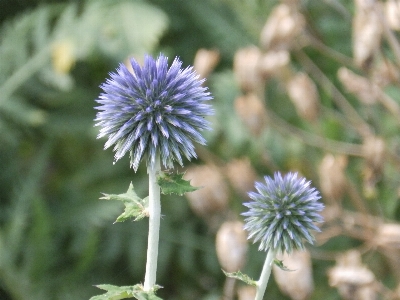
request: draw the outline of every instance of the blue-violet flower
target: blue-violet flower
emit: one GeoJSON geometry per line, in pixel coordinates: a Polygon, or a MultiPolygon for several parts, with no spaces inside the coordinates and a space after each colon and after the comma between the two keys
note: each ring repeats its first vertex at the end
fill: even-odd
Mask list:
{"type": "Polygon", "coordinates": [[[255,182],[255,187],[258,192],[249,192],[249,197],[254,200],[243,204],[250,209],[241,215],[246,216],[244,229],[249,232],[249,239],[253,238],[255,242],[260,241],[259,250],[267,250],[270,248],[286,252],[290,254],[294,249],[304,249],[304,240],[312,244],[315,239],[309,230],[321,231],[313,222],[322,222],[324,218],[318,213],[323,210],[324,205],[318,201],[321,197],[318,191],[310,186],[310,182],[303,178],[298,178],[297,173],[289,173],[283,177],[278,171],[273,178],[265,176],[265,184],[260,182],[255,182]]]}
{"type": "Polygon", "coordinates": [[[204,117],[213,113],[212,107],[204,102],[212,99],[211,95],[192,67],[181,69],[182,62],[176,57],[168,70],[167,56],[160,54],[156,61],[152,56],[146,55],[142,68],[135,59],[129,60],[133,70],[132,74],[125,65],[121,63],[116,73],[110,73],[110,77],[101,86],[103,92],[96,101],[101,105],[95,108],[99,111],[96,117],[96,125],[101,127],[98,138],[109,136],[104,149],[114,145],[115,161],[120,160],[128,151],[130,155],[130,163],[136,172],[143,156],[147,156],[147,164],[153,166],[156,159],[156,155],[160,154],[162,163],[166,167],[173,167],[173,161],[183,164],[183,156],[190,160],[192,157],[196,157],[193,142],[205,144],[205,140],[199,131],[210,129],[209,123],[204,117]]]}

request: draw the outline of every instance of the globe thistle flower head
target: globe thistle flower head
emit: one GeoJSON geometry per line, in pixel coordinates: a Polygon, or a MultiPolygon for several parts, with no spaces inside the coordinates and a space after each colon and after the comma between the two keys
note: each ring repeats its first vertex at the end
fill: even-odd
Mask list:
{"type": "Polygon", "coordinates": [[[125,65],[121,63],[115,74],[110,72],[110,78],[100,86],[103,91],[97,100],[100,106],[94,108],[99,111],[96,116],[96,125],[101,127],[98,138],[109,137],[104,147],[106,149],[114,145],[115,157],[115,162],[129,152],[132,166],[136,172],[143,157],[147,157],[147,164],[153,166],[156,159],[156,155],[160,154],[162,163],[165,167],[172,168],[175,160],[182,166],[184,157],[190,159],[196,157],[193,142],[205,144],[205,140],[200,132],[209,128],[209,122],[203,117],[214,114],[212,108],[206,101],[211,100],[212,96],[202,84],[204,80],[200,80],[198,75],[194,72],[192,66],[181,70],[182,62],[176,57],[169,69],[167,57],[161,54],[156,60],[147,54],[142,67],[133,59],[129,60],[134,72],[129,71],[125,65]]]}
{"type": "Polygon", "coordinates": [[[241,215],[246,216],[244,228],[249,232],[249,239],[253,238],[255,242],[260,241],[259,250],[276,249],[290,254],[295,249],[304,249],[304,240],[312,244],[315,239],[309,230],[321,231],[314,223],[323,221],[323,217],[318,213],[323,210],[324,205],[318,201],[321,197],[318,191],[310,186],[311,182],[303,178],[298,178],[297,173],[289,173],[283,177],[278,171],[273,178],[265,176],[265,183],[257,182],[255,184],[256,192],[249,192],[249,196],[252,201],[243,204],[250,209],[241,215]]]}

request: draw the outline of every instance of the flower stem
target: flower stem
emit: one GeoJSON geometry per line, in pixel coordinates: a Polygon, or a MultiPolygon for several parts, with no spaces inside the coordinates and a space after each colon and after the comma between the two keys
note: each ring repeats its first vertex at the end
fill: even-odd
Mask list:
{"type": "Polygon", "coordinates": [[[160,188],[157,182],[156,176],[158,171],[160,171],[160,158],[157,154],[156,159],[154,166],[148,166],[149,182],[149,229],[148,240],[147,257],[145,278],[144,285],[144,291],[150,291],[156,283],[157,262],[158,254],[159,232],[160,226],[161,206],[160,201],[160,188]]]}
{"type": "Polygon", "coordinates": [[[264,264],[261,275],[258,281],[257,282],[257,288],[255,300],[262,300],[264,295],[271,271],[272,267],[273,261],[275,258],[277,251],[276,249],[271,249],[271,247],[268,251],[268,253],[265,261],[264,264]]]}

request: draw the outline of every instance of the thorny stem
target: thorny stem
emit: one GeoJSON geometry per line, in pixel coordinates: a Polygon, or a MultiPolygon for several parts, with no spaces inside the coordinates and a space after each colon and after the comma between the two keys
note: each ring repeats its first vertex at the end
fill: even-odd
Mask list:
{"type": "Polygon", "coordinates": [[[275,258],[277,251],[276,249],[271,249],[271,247],[268,251],[268,253],[265,261],[264,264],[261,275],[258,281],[257,282],[256,290],[256,295],[255,300],[262,300],[265,292],[266,288],[271,272],[273,261],[275,258]]]}
{"type": "Polygon", "coordinates": [[[160,224],[161,209],[160,198],[160,188],[157,182],[156,176],[160,169],[160,158],[158,154],[156,157],[156,161],[153,167],[148,166],[149,182],[149,229],[148,240],[147,257],[145,278],[144,285],[144,290],[149,291],[153,288],[156,282],[157,261],[158,255],[159,234],[160,224]]]}

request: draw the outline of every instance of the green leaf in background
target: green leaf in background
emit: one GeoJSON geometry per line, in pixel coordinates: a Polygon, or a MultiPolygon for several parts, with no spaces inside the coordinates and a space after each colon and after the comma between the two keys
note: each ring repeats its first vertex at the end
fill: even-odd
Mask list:
{"type": "Polygon", "coordinates": [[[274,259],[274,262],[273,263],[282,270],[285,271],[296,271],[294,270],[289,269],[283,264],[283,260],[274,259]]]}
{"type": "Polygon", "coordinates": [[[106,200],[110,200],[121,201],[125,204],[125,209],[123,213],[117,218],[115,222],[123,222],[133,217],[135,222],[147,216],[148,216],[148,196],[143,199],[138,197],[133,188],[133,184],[131,183],[126,193],[122,194],[102,194],[105,195],[99,199],[106,200]]]}
{"type": "Polygon", "coordinates": [[[256,284],[258,283],[247,275],[239,271],[230,273],[226,272],[223,270],[222,270],[227,277],[234,278],[242,281],[249,285],[254,286],[258,285],[256,284]]]}
{"type": "Polygon", "coordinates": [[[192,192],[199,189],[199,188],[191,186],[189,181],[184,180],[183,177],[184,173],[171,174],[167,172],[159,172],[157,178],[157,182],[161,188],[161,190],[163,194],[172,194],[183,195],[183,194],[188,192],[192,192]]]}
{"type": "Polygon", "coordinates": [[[96,296],[90,298],[90,300],[115,300],[131,298],[135,298],[139,300],[160,300],[162,299],[154,295],[155,291],[161,287],[156,285],[150,292],[145,292],[142,285],[138,284],[133,286],[120,286],[122,287],[106,284],[95,286],[108,292],[104,294],[96,296]]]}

